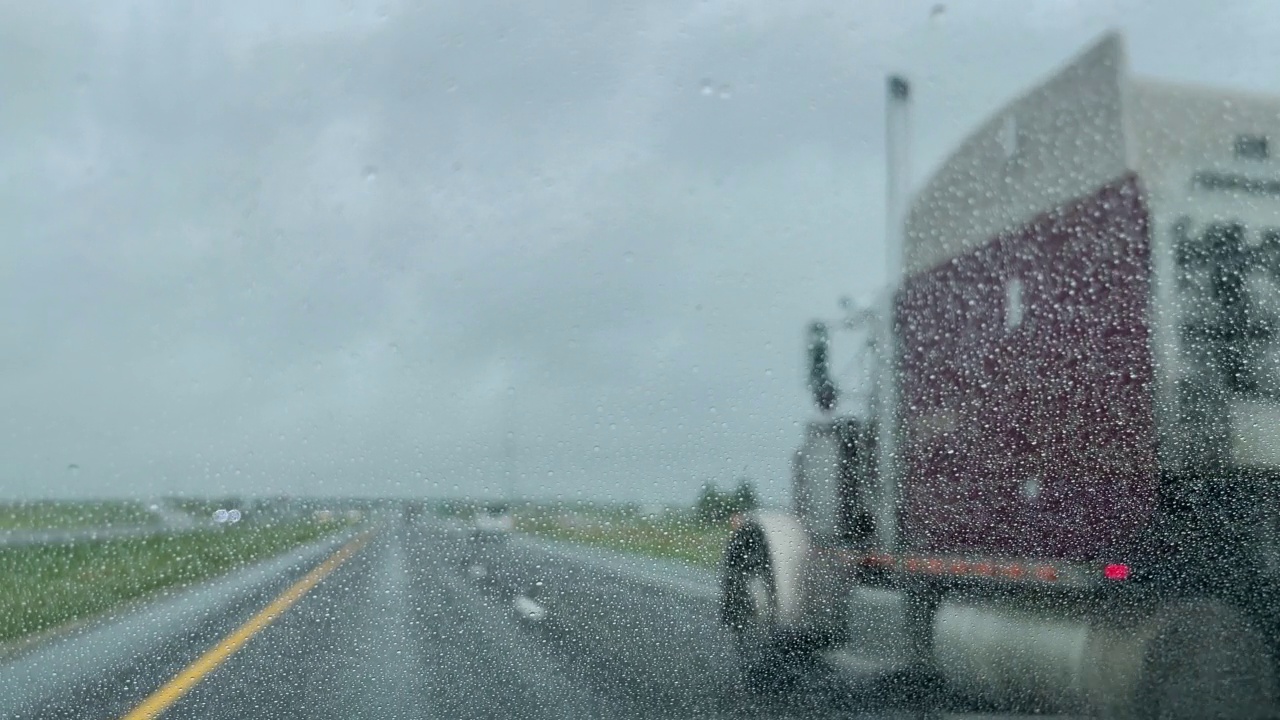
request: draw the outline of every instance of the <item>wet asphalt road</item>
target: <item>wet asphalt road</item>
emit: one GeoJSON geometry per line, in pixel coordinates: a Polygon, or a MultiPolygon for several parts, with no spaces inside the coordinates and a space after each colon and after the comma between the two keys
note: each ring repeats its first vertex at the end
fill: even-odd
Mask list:
{"type": "MultiPolygon", "coordinates": [[[[884,705],[885,695],[864,682],[818,668],[805,684],[780,697],[763,698],[740,685],[730,636],[715,623],[716,602],[712,575],[609,562],[608,557],[523,539],[478,542],[458,527],[393,523],[165,711],[163,718],[534,718],[853,717],[916,716],[884,705]]],[[[124,714],[250,618],[316,563],[274,576],[211,615],[165,633],[147,652],[103,667],[15,716],[37,718],[117,718],[124,714]]],[[[216,582],[202,592],[218,592],[216,582]]]]}

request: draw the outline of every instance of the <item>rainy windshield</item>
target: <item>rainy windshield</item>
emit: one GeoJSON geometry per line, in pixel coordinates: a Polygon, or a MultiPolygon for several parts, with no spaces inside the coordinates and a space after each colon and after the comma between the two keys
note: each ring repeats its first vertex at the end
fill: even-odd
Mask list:
{"type": "Polygon", "coordinates": [[[1280,87],[1272,8],[1231,3],[669,0],[528,5],[513,2],[75,0],[0,5],[0,400],[0,716],[8,718],[859,718],[933,717],[1280,718],[1280,87]]]}

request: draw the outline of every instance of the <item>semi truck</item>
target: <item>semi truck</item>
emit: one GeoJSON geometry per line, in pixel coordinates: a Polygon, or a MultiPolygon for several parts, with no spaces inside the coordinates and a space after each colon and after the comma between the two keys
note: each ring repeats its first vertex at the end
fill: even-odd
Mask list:
{"type": "Polygon", "coordinates": [[[721,620],[734,634],[744,681],[757,691],[782,691],[822,657],[850,657],[899,679],[921,697],[966,698],[990,707],[1126,718],[1280,717],[1277,664],[1280,635],[1280,169],[1270,141],[1280,137],[1280,97],[1137,78],[1128,69],[1121,36],[1110,33],[986,120],[911,194],[901,188],[907,83],[889,81],[890,283],[872,322],[876,364],[871,404],[845,413],[826,368],[826,332],[816,327],[809,338],[817,409],[794,456],[791,510],[756,512],[736,518],[723,558],[721,620]]]}

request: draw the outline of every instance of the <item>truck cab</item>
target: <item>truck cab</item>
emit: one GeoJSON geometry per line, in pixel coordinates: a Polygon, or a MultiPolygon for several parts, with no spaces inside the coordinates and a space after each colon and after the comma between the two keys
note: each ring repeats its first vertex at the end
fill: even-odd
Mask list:
{"type": "Polygon", "coordinates": [[[1280,138],[1280,99],[1133,78],[1127,71],[1121,38],[1110,34],[991,117],[954,151],[911,199],[901,219],[901,268],[885,311],[877,400],[866,417],[840,416],[816,366],[811,381],[820,415],[808,424],[793,463],[793,507],[744,518],[727,545],[723,567],[723,620],[735,634],[747,683],[775,691],[806,666],[795,659],[850,654],[904,677],[924,696],[970,697],[986,706],[1116,717],[1271,717],[1279,714],[1276,661],[1280,626],[1276,489],[1280,484],[1280,237],[1280,165],[1269,164],[1271,138],[1280,138]]]}

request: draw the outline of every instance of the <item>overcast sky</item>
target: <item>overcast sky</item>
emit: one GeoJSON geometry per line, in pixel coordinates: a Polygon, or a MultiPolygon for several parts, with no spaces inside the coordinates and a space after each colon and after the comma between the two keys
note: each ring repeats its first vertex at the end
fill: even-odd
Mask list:
{"type": "Polygon", "coordinates": [[[1141,74],[1280,92],[1279,18],[1269,4],[1011,2],[936,3],[744,0],[470,2],[83,0],[71,3],[0,2],[0,489],[6,496],[208,493],[498,494],[511,445],[521,494],[688,501],[701,481],[751,476],[773,501],[785,498],[789,458],[810,411],[801,365],[803,324],[814,316],[835,317],[840,294],[870,299],[881,279],[883,223],[883,81],[888,70],[903,70],[916,82],[916,180],[987,113],[1112,27],[1124,30],[1132,65],[1141,74]]]}

